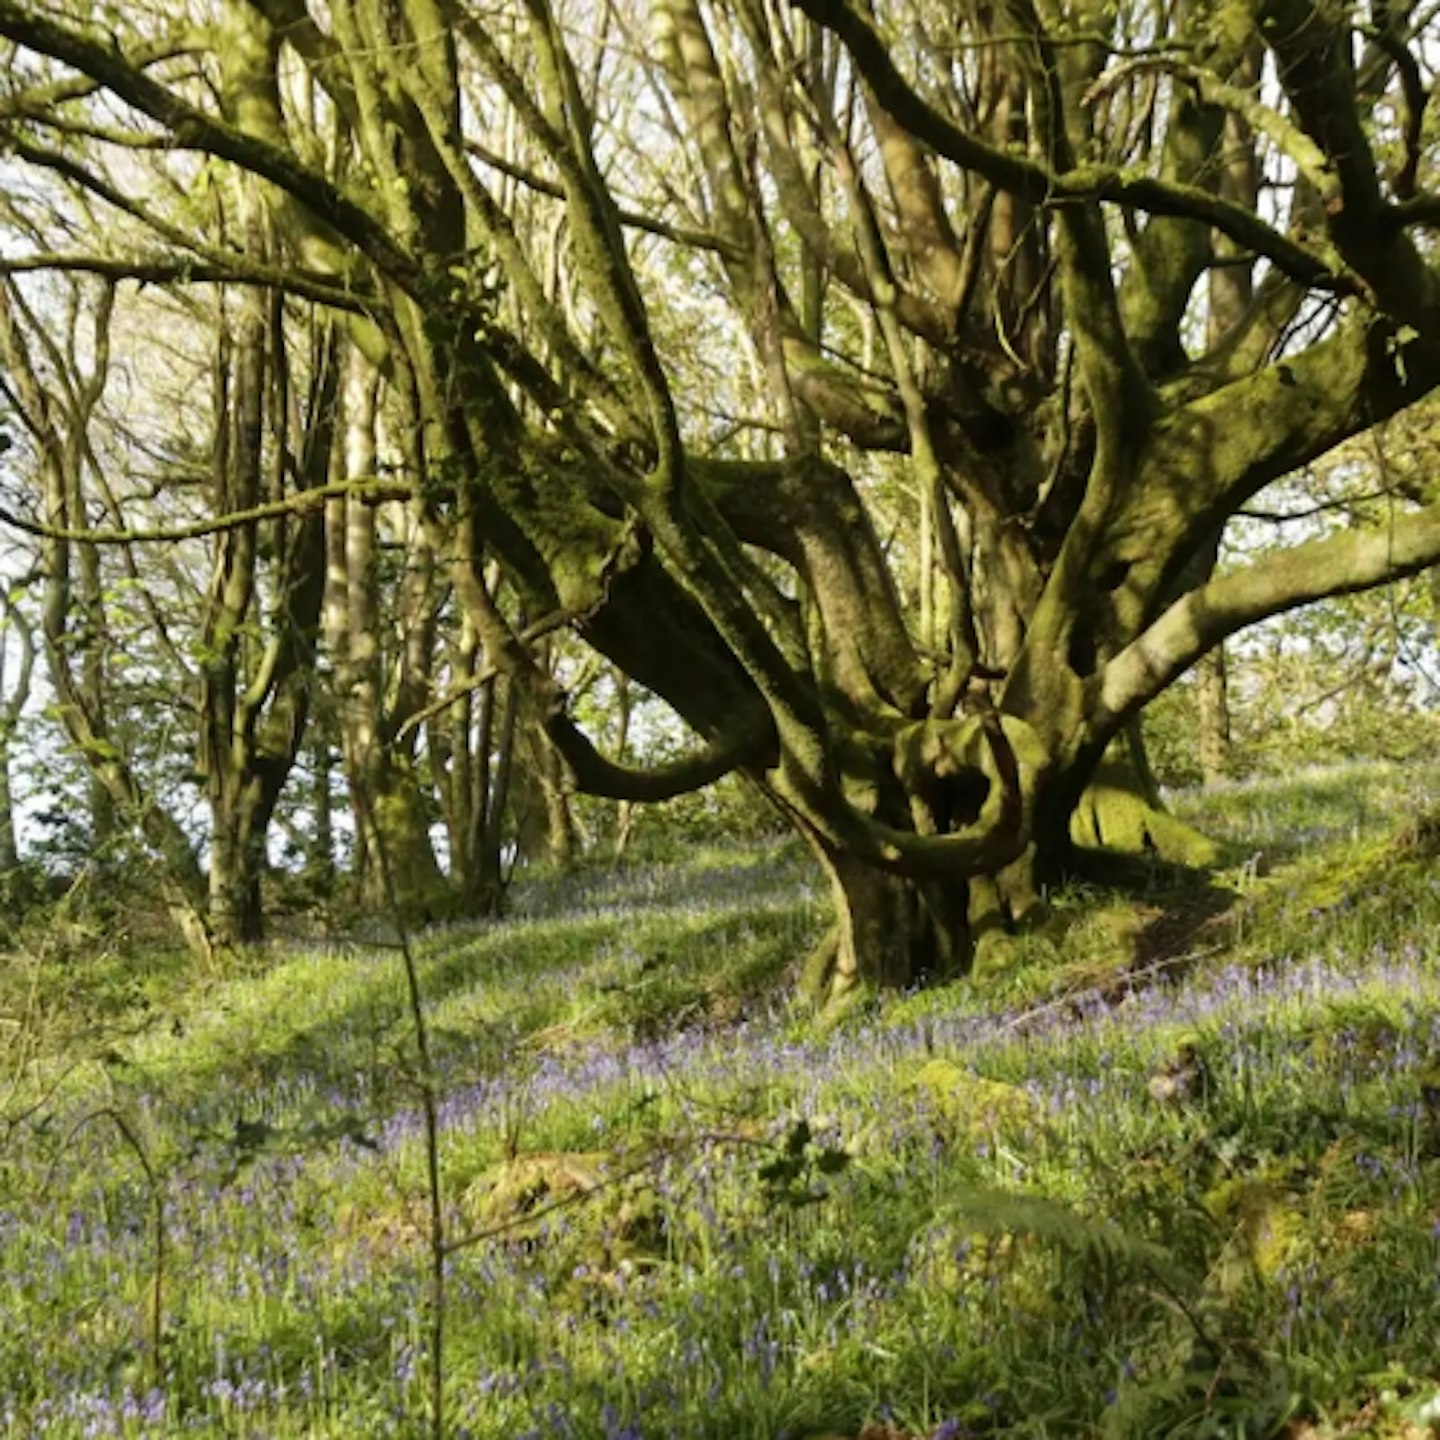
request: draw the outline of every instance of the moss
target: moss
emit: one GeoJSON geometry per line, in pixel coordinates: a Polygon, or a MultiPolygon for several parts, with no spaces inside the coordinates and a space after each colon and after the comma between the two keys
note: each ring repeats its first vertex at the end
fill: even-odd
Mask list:
{"type": "Polygon", "coordinates": [[[561,607],[578,611],[588,610],[603,598],[609,575],[633,562],[640,554],[635,530],[597,511],[585,497],[583,485],[563,473],[564,466],[548,466],[537,461],[525,466],[499,467],[487,478],[497,498],[541,556],[561,607]]]}
{"type": "Polygon", "coordinates": [[[373,803],[373,822],[379,832],[393,893],[382,897],[386,904],[393,902],[405,923],[428,923],[449,918],[455,899],[438,867],[429,837],[420,791],[412,785],[401,783],[388,793],[377,796],[373,803]]]}
{"type": "Polygon", "coordinates": [[[972,1143],[996,1136],[1029,1129],[1040,1120],[1037,1103],[1025,1090],[1002,1082],[974,1075],[952,1061],[934,1057],[923,1063],[906,1081],[907,1088],[924,1096],[948,1138],[972,1143]]]}
{"type": "Polygon", "coordinates": [[[663,1206],[651,1180],[640,1174],[624,1177],[625,1158],[605,1152],[547,1151],[516,1154],[473,1182],[459,1198],[458,1208],[466,1224],[481,1231],[493,1231],[506,1242],[529,1248],[567,1246],[571,1253],[568,1268],[578,1275],[608,1276],[627,1263],[656,1257],[665,1250],[663,1206]],[[557,1208],[564,1210],[567,1222],[562,1228],[546,1221],[557,1208]]]}
{"type": "Polygon", "coordinates": [[[1223,1182],[1204,1196],[1204,1207],[1216,1222],[1230,1231],[1230,1237],[1213,1271],[1213,1280],[1223,1295],[1235,1295],[1256,1279],[1273,1284],[1282,1279],[1286,1269],[1305,1242],[1308,1227],[1294,1195],[1273,1177],[1247,1177],[1223,1182]]]}
{"type": "Polygon", "coordinates": [[[1220,845],[1184,822],[1148,801],[1122,766],[1109,764],[1102,766],[1071,819],[1071,839],[1079,845],[1130,855],[1150,855],[1168,863],[1201,869],[1216,865],[1221,857],[1220,845]]]}
{"type": "Polygon", "coordinates": [[[1440,820],[1430,815],[1395,832],[1353,845],[1337,864],[1334,855],[1306,886],[1301,899],[1315,909],[1324,910],[1345,903],[1360,903],[1378,889],[1388,894],[1397,869],[1430,865],[1440,851],[1440,820]]]}

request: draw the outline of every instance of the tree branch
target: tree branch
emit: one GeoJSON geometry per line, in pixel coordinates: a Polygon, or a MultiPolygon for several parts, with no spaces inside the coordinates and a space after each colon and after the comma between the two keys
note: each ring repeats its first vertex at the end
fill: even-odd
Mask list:
{"type": "MultiPolygon", "coordinates": [[[[51,116],[62,104],[91,97],[101,86],[99,81],[72,78],[17,91],[0,99],[0,121],[22,118],[51,116]]],[[[209,42],[208,29],[196,29],[189,34],[138,45],[129,58],[132,65],[142,69],[179,56],[201,52],[209,42]]]]}
{"type": "MultiPolygon", "coordinates": [[[[265,284],[338,308],[370,313],[378,300],[374,295],[352,287],[335,278],[294,265],[270,266],[243,253],[204,243],[67,154],[39,146],[17,135],[9,139],[10,152],[27,162],[56,172],[112,207],[135,220],[185,254],[175,258],[178,266],[190,265],[189,278],[223,280],[233,270],[237,282],[265,284]],[[184,258],[186,253],[208,263],[214,273],[203,278],[195,274],[196,262],[184,258]]],[[[111,274],[97,263],[86,265],[64,264],[64,257],[56,257],[59,262],[50,267],[40,261],[25,268],[87,269],[94,273],[111,274]]],[[[152,279],[161,284],[168,279],[186,279],[186,275],[132,275],[116,270],[112,278],[152,279]]]]}
{"type": "Polygon", "coordinates": [[[559,710],[544,720],[545,731],[570,768],[578,789],[584,794],[651,804],[704,788],[745,765],[763,763],[773,752],[776,738],[766,727],[719,736],[702,750],[651,769],[629,766],[605,758],[572,720],[559,710]]]}
{"type": "MultiPolygon", "coordinates": [[[[1030,834],[1022,769],[1042,769],[1049,760],[1033,729],[1012,715],[985,714],[960,721],[926,721],[912,728],[909,739],[924,746],[938,742],[939,764],[932,757],[928,769],[955,777],[968,770],[980,772],[990,785],[976,821],[961,829],[936,836],[899,830],[861,811],[842,795],[828,805],[825,798],[806,806],[805,815],[830,842],[877,868],[906,877],[943,879],[966,875],[994,873],[1022,853],[1030,834]]],[[[907,739],[904,734],[897,739],[897,764],[907,739]]]]}
{"type": "MultiPolygon", "coordinates": [[[[729,241],[711,231],[672,223],[646,215],[634,209],[617,204],[616,214],[622,226],[651,234],[675,244],[733,257],[736,249],[729,241]]],[[[466,153],[488,166],[536,193],[563,200],[566,194],[562,186],[545,178],[529,168],[507,159],[475,139],[465,139],[464,146],[466,153]]]]}
{"type": "Polygon", "coordinates": [[[1349,19],[1314,0],[1263,0],[1256,8],[1256,19],[1275,58],[1279,80],[1301,125],[1323,154],[1335,180],[1325,200],[1326,227],[1338,253],[1382,308],[1394,314],[1428,314],[1433,323],[1440,308],[1440,288],[1421,255],[1404,231],[1389,230],[1380,224],[1387,210],[1366,123],[1356,99],[1349,19]]]}
{"type": "Polygon", "coordinates": [[[76,69],[110,90],[120,99],[168,128],[177,146],[212,154],[275,184],[352,241],[372,262],[412,295],[423,288],[423,271],[418,261],[393,240],[382,220],[302,163],[290,150],[249,135],[200,109],[144,73],[119,51],[49,19],[15,0],[0,0],[0,36],[76,69]]]}
{"type": "Polygon", "coordinates": [[[999,187],[1039,204],[1110,202],[1147,213],[1193,219],[1210,225],[1308,286],[1345,293],[1364,293],[1366,286],[1335,256],[1317,253],[1276,231],[1253,212],[1192,185],[1132,174],[1120,167],[1085,163],[1059,174],[1035,160],[991,146],[955,124],[921,96],[900,74],[879,34],[843,0],[792,0],[803,12],[841,37],[880,103],[902,124],[939,154],[999,187]]]}
{"type": "Polygon", "coordinates": [[[1397,519],[1387,526],[1348,532],[1273,553],[1240,572],[1216,578],[1178,600],[1104,668],[1100,698],[1092,729],[1108,732],[1146,704],[1217,643],[1249,625],[1313,601],[1368,589],[1414,574],[1440,560],[1440,504],[1397,519]]]}
{"type": "Polygon", "coordinates": [[[92,274],[112,281],[131,280],[141,285],[183,283],[261,286],[305,298],[328,307],[358,314],[373,315],[376,303],[375,298],[339,288],[320,277],[291,267],[269,267],[236,255],[234,263],[191,260],[185,257],[119,258],[73,253],[37,253],[18,257],[0,257],[0,274],[8,275],[41,272],[92,274]]]}
{"type": "Polygon", "coordinates": [[[406,482],[379,480],[368,481],[346,480],[299,491],[286,498],[178,526],[99,529],[58,526],[26,517],[0,507],[0,524],[40,538],[93,545],[165,544],[222,533],[274,517],[309,514],[332,498],[351,497],[370,504],[413,499],[414,487],[406,482]]]}
{"type": "Polygon", "coordinates": [[[1133,74],[1159,70],[1193,86],[1202,105],[1219,107],[1239,117],[1254,131],[1267,137],[1280,153],[1292,161],[1300,175],[1312,185],[1320,201],[1326,205],[1339,195],[1339,182],[1328,166],[1325,154],[1315,140],[1270,105],[1265,104],[1250,90],[1225,82],[1206,69],[1185,62],[1173,55],[1162,54],[1131,58],[1103,74],[1087,92],[1083,101],[1091,105],[1121,85],[1133,74]]]}

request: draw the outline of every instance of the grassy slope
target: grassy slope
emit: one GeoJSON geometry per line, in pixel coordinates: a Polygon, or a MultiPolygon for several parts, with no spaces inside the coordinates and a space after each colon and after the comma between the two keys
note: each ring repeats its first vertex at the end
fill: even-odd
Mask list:
{"type": "MultiPolygon", "coordinates": [[[[1205,922],[1205,896],[1157,897],[1138,907],[1096,893],[1060,895],[1053,927],[1018,944],[985,983],[893,998],[826,1031],[785,1006],[782,987],[824,918],[813,875],[792,852],[695,856],[689,865],[592,872],[531,885],[506,924],[426,936],[422,965],[445,1100],[443,1165],[452,1236],[482,1235],[451,1255],[447,1404],[456,1436],[723,1437],[1030,1435],[1423,1435],[1440,1406],[1440,1070],[1440,866],[1431,837],[1394,830],[1431,800],[1440,777],[1371,769],[1185,801],[1186,812],[1236,846],[1239,904],[1205,922]]],[[[0,1435],[384,1436],[424,1433],[424,1158],[402,975],[396,954],[379,947],[270,957],[243,974],[199,978],[167,959],[64,971],[35,956],[0,961],[0,1435]]]]}

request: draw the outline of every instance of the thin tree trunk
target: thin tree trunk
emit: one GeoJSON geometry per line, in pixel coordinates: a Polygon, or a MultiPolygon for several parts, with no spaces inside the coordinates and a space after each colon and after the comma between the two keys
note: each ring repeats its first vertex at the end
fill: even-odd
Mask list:
{"type": "Polygon", "coordinates": [[[24,709],[30,697],[35,657],[35,645],[32,629],[9,592],[0,594],[0,606],[4,623],[0,627],[0,876],[19,866],[19,852],[14,793],[12,783],[13,747],[24,709]],[[12,637],[17,654],[13,681],[9,673],[12,637]]]}
{"type": "Polygon", "coordinates": [[[209,921],[217,942],[227,947],[250,945],[263,939],[264,927],[261,880],[264,864],[263,843],[247,813],[251,807],[228,786],[224,793],[212,798],[213,829],[209,860],[209,921]]]}
{"type": "Polygon", "coordinates": [[[570,865],[575,858],[576,838],[573,810],[563,762],[551,742],[538,729],[535,733],[537,772],[546,808],[546,850],[548,863],[561,867],[570,865]]]}
{"type": "MultiPolygon", "coordinates": [[[[433,717],[428,726],[431,766],[446,824],[451,882],[459,894],[467,893],[474,863],[472,842],[475,830],[471,807],[476,797],[476,756],[473,749],[476,702],[474,688],[464,684],[456,700],[443,712],[433,717]]],[[[450,655],[451,683],[460,683],[475,674],[479,653],[478,641],[471,623],[464,619],[459,636],[452,645],[450,655]]]]}
{"type": "MultiPolygon", "coordinates": [[[[1195,671],[1199,712],[1198,759],[1204,786],[1211,787],[1228,777],[1231,765],[1231,733],[1226,659],[1223,642],[1198,662],[1195,671]]],[[[1250,266],[1221,264],[1211,270],[1208,283],[1207,341],[1212,348],[1220,344],[1228,332],[1243,324],[1253,299],[1253,279],[1250,266]]],[[[1257,209],[1261,177],[1253,132],[1245,119],[1232,113],[1225,120],[1225,160],[1220,187],[1225,197],[1252,210],[1257,209]]],[[[1263,65],[1263,50],[1258,41],[1252,41],[1234,80],[1248,88],[1259,83],[1263,65]]],[[[1215,240],[1218,255],[1233,258],[1236,247],[1222,235],[1215,240]]],[[[1218,559],[1221,532],[1217,532],[1214,548],[1207,557],[1207,577],[1218,559]]]]}
{"type": "MultiPolygon", "coordinates": [[[[382,909],[390,904],[390,890],[382,882],[380,850],[405,921],[422,922],[437,920],[451,910],[450,891],[436,861],[427,802],[413,759],[413,741],[398,743],[399,722],[417,709],[429,686],[428,653],[433,631],[433,597],[427,571],[408,570],[402,589],[406,610],[399,623],[407,639],[393,706],[387,706],[381,660],[381,626],[375,507],[347,498],[327,506],[325,636],[336,668],[342,752],[356,827],[357,876],[365,902],[382,909]]],[[[360,480],[374,474],[377,461],[379,379],[371,364],[353,349],[344,388],[343,476],[360,480]]]]}
{"type": "Polygon", "coordinates": [[[18,868],[19,856],[12,777],[10,746],[11,735],[8,729],[0,728],[0,877],[18,868]]]}
{"type": "MultiPolygon", "coordinates": [[[[632,694],[629,679],[623,672],[617,672],[616,690],[617,732],[615,751],[617,763],[626,764],[629,758],[629,738],[632,713],[632,694]]],[[[613,856],[617,859],[622,857],[628,845],[633,826],[633,803],[622,799],[617,804],[612,846],[613,856]]]]}
{"type": "Polygon", "coordinates": [[[476,890],[473,898],[479,914],[496,914],[504,905],[505,880],[503,846],[513,772],[520,704],[519,687],[512,677],[504,685],[497,749],[494,761],[476,864],[476,890]]]}
{"type": "Polygon", "coordinates": [[[314,725],[313,730],[310,810],[312,825],[307,847],[305,865],[306,875],[314,892],[328,898],[333,892],[336,872],[335,857],[335,839],[331,782],[331,752],[330,741],[324,726],[314,725]]]}
{"type": "Polygon", "coordinates": [[[1198,755],[1203,784],[1209,789],[1226,779],[1231,771],[1231,731],[1227,667],[1223,644],[1215,648],[1197,664],[1196,671],[1199,729],[1198,755]]]}

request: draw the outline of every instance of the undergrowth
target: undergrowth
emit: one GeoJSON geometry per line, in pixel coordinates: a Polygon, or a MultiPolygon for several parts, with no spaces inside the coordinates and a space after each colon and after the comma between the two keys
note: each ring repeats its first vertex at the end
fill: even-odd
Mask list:
{"type": "MultiPolygon", "coordinates": [[[[1179,809],[1233,846],[1236,863],[1207,894],[1124,898],[1090,888],[1052,895],[1053,920],[980,981],[880,1000],[828,1027],[790,1005],[788,983],[825,921],[822,890],[802,857],[783,847],[549,878],[521,890],[506,922],[428,933],[417,952],[439,1092],[447,1274],[446,1416],[454,1437],[799,1437],[1422,1435],[1440,1427],[1440,958],[1440,844],[1423,819],[1437,777],[1380,768],[1179,799],[1179,809]]],[[[0,965],[0,1435],[410,1436],[425,1433],[426,1255],[422,1111],[401,967],[383,944],[258,955],[233,971],[200,977],[167,957],[83,959],[31,945],[0,965]]]]}

